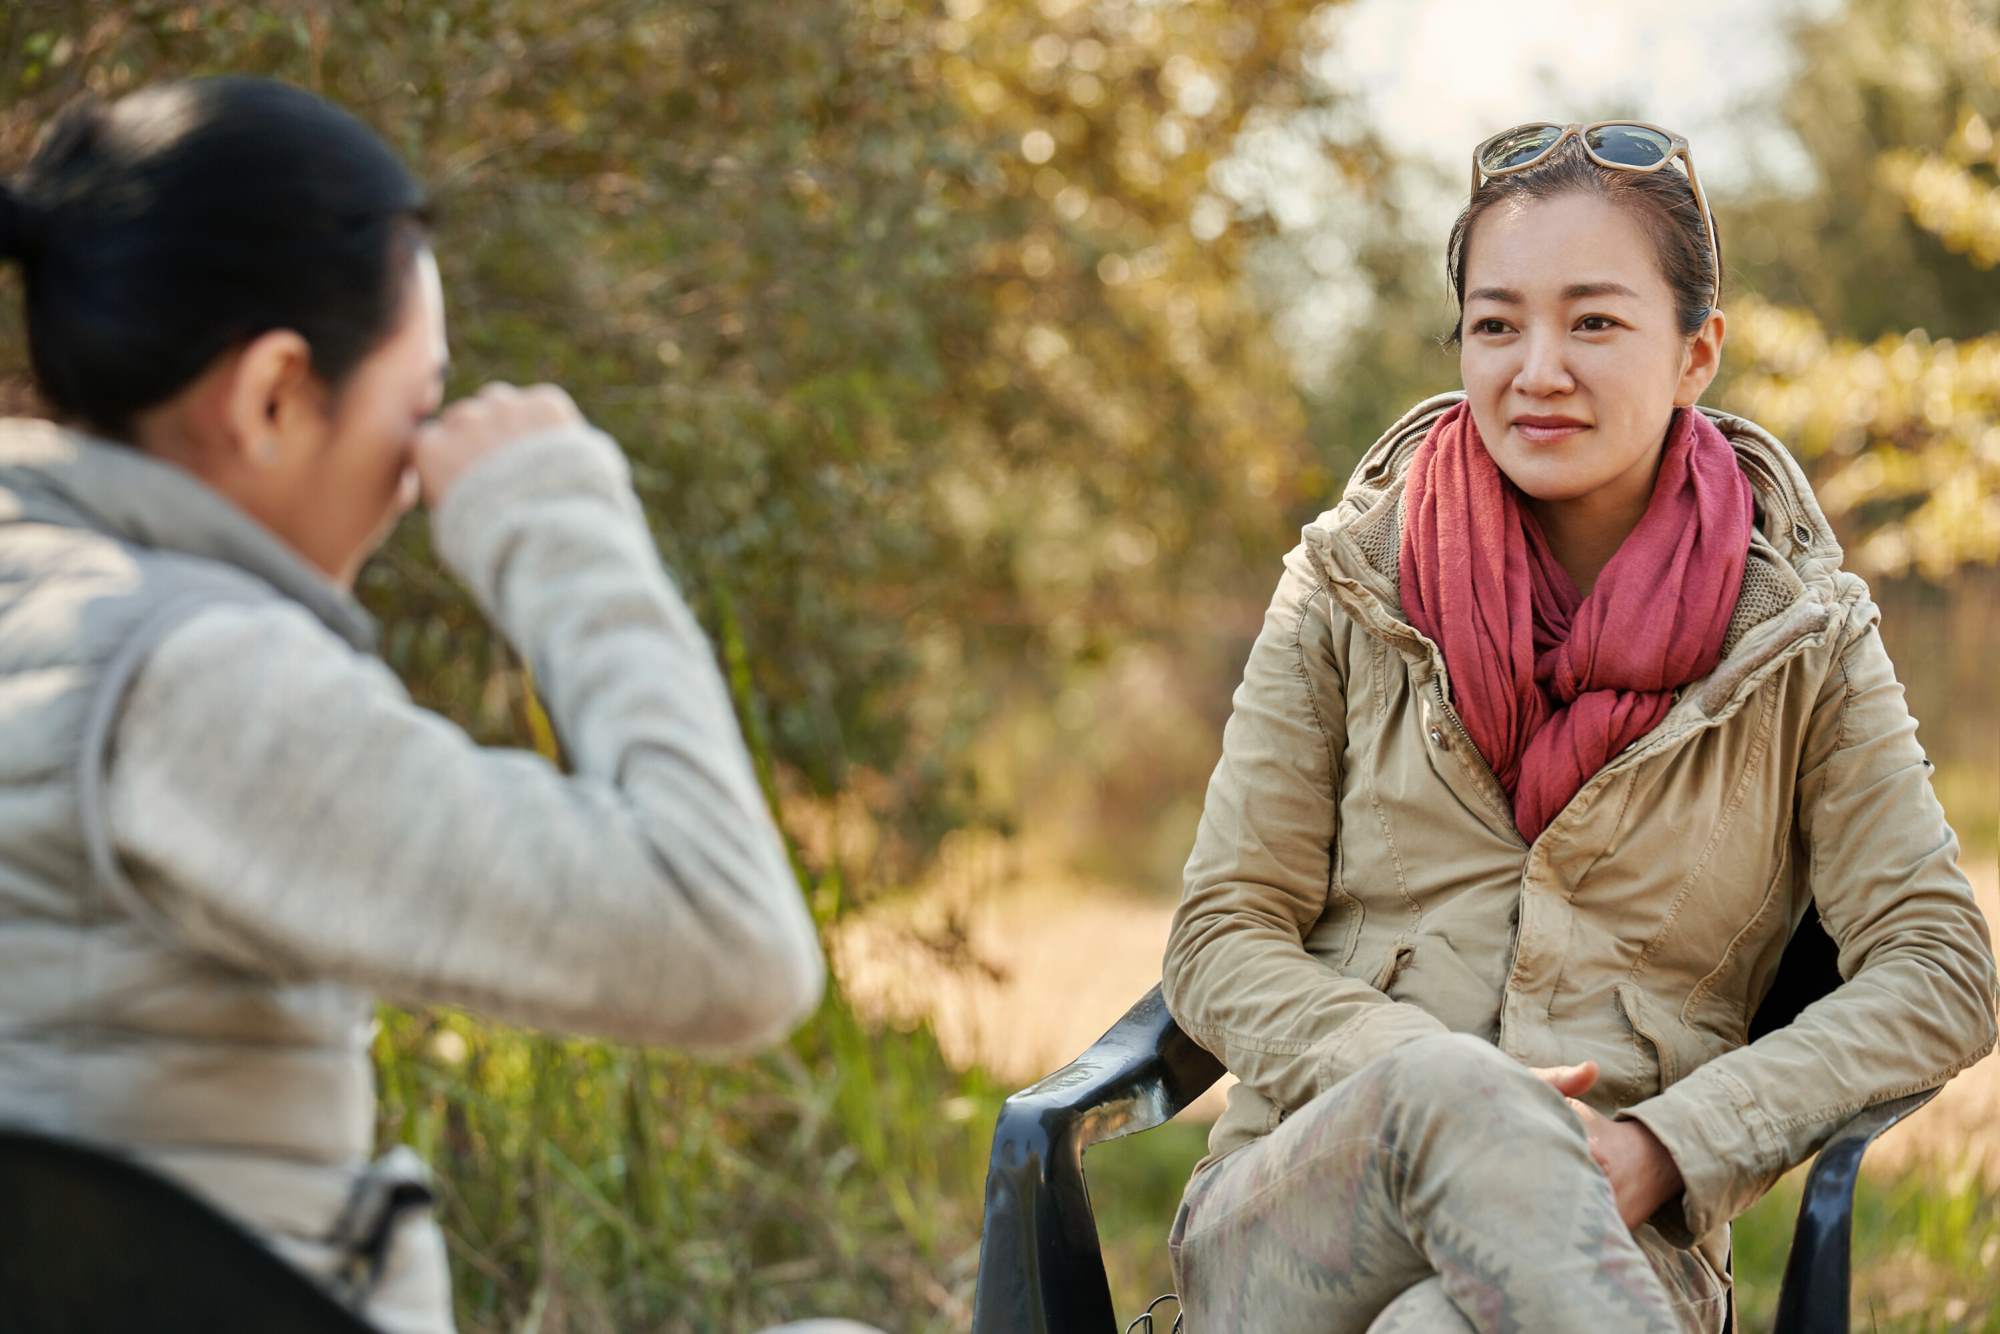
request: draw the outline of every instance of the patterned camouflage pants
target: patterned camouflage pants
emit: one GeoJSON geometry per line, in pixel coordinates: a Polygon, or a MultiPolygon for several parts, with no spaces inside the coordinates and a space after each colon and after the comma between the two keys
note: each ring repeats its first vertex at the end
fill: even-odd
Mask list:
{"type": "Polygon", "coordinates": [[[1419,1040],[1373,1062],[1291,1115],[1266,1137],[1202,1168],[1190,1183],[1169,1242],[1189,1334],[1387,1334],[1407,1331],[1654,1332],[1669,1334],[1722,1329],[1726,1284],[1698,1252],[1674,1247],[1647,1224],[1630,1231],[1620,1220],[1608,1181],[1589,1154],[1584,1130],[1561,1096],[1524,1066],[1475,1036],[1452,1034],[1419,1040]]]}

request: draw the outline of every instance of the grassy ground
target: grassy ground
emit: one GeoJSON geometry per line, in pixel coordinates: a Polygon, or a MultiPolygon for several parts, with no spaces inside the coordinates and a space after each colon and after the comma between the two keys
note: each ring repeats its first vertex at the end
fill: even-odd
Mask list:
{"type": "MultiPolygon", "coordinates": [[[[439,1168],[465,1334],[576,1334],[743,1330],[816,1312],[859,1316],[897,1334],[964,1329],[969,1322],[981,1181],[1000,1088],[984,1076],[953,1073],[926,1032],[868,1031],[833,1004],[792,1048],[778,1057],[719,1068],[487,1028],[456,1016],[388,1015],[382,1040],[392,1134],[415,1143],[439,1168]]],[[[2000,1255],[2000,1196],[1972,1169],[1943,1170],[1929,1160],[1864,1177],[1855,1212],[1856,1329],[1886,1331],[2000,1331],[2000,1297],[1991,1278],[2000,1255]]],[[[1087,1165],[1117,1309],[1125,1320],[1171,1286],[1163,1243],[1185,1176],[1203,1151],[1207,1125],[1180,1121],[1091,1151],[1087,1165]]],[[[1798,1201],[1800,1174],[1793,1174],[1738,1223],[1735,1235],[1743,1329],[1768,1329],[1798,1201]]]]}
{"type": "Polygon", "coordinates": [[[464,1334],[614,1334],[748,1330],[810,1314],[851,1315],[900,1333],[965,1328],[976,1253],[981,1177],[1000,1091],[981,1074],[953,1071],[927,1032],[864,1028],[836,996],[807,1029],[776,1055],[721,1065],[492,1027],[455,1014],[386,1013],[379,1042],[386,1138],[412,1143],[437,1169],[464,1334]]]}

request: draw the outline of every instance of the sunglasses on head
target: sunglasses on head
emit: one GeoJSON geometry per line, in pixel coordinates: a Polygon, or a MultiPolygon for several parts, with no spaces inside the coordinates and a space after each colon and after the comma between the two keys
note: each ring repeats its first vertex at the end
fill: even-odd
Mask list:
{"type": "Polygon", "coordinates": [[[1604,121],[1588,123],[1529,122],[1483,140],[1474,150],[1472,188],[1475,193],[1483,180],[1527,170],[1541,162],[1574,135],[1591,161],[1603,168],[1646,174],[1657,172],[1679,157],[1704,222],[1716,286],[1710,308],[1719,303],[1720,262],[1712,214],[1694,167],[1687,139],[1659,126],[1629,121],[1604,121]]]}

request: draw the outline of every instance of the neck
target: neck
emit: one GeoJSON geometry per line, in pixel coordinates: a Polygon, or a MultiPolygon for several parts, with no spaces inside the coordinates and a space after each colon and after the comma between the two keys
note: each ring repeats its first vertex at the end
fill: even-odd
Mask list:
{"type": "Polygon", "coordinates": [[[1552,502],[1525,496],[1527,506],[1540,525],[1552,552],[1582,594],[1588,596],[1599,574],[1646,512],[1658,466],[1657,454],[1637,479],[1621,478],[1582,496],[1552,502]],[[1643,484],[1629,485],[1633,479],[1643,484]]]}

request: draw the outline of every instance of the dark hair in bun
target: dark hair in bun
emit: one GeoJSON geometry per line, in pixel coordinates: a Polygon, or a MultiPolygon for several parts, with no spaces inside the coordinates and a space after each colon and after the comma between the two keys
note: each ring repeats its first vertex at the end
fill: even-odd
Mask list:
{"type": "Polygon", "coordinates": [[[274,80],[226,77],[161,84],[110,102],[90,101],[69,108],[49,126],[26,169],[0,191],[0,256],[23,263],[30,355],[39,389],[56,412],[114,438],[126,436],[136,414],[171,397],[229,349],[273,328],[294,329],[310,344],[316,372],[335,385],[394,327],[409,259],[423,242],[428,207],[422,189],[380,138],[350,115],[306,91],[274,80]]]}

